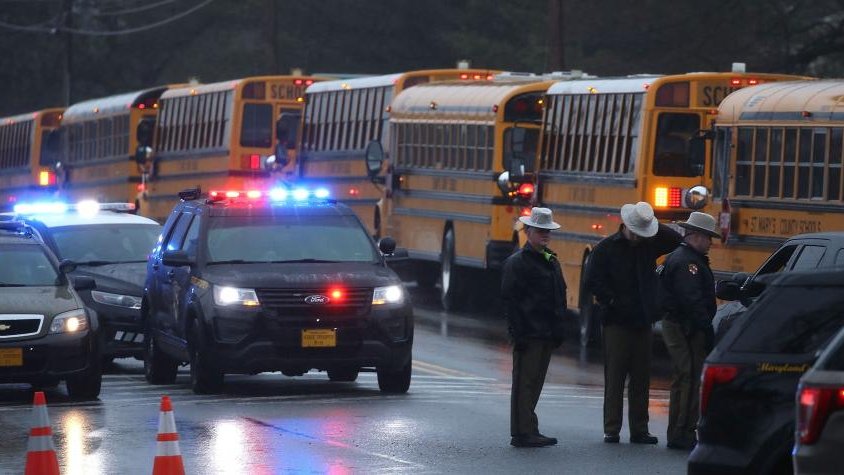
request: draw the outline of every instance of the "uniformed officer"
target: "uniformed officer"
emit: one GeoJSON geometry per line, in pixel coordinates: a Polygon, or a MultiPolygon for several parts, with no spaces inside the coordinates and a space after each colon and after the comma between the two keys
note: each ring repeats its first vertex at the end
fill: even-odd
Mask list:
{"type": "Polygon", "coordinates": [[[659,318],[656,303],[656,259],[674,250],[682,240],[680,234],[658,221],[651,206],[646,201],[633,204],[625,204],[620,211],[622,223],[618,231],[599,242],[593,250],[586,273],[586,285],[597,301],[603,330],[605,387],[604,396],[604,443],[619,443],[619,434],[622,424],[624,388],[629,376],[628,390],[630,442],[637,444],[657,444],[659,439],[648,431],[649,417],[648,411],[652,338],[652,326],[659,318]]]}
{"type": "Polygon", "coordinates": [[[511,405],[511,445],[518,447],[536,447],[557,444],[557,439],[540,434],[535,410],[544,382],[552,351],[562,343],[562,329],[566,307],[566,286],[556,254],[547,247],[551,231],[560,227],[553,219],[551,209],[534,207],[529,217],[520,217],[528,240],[523,248],[512,255],[505,261],[502,274],[502,294],[511,337],[513,341],[513,359],[511,405]]]}
{"type": "Polygon", "coordinates": [[[695,434],[699,400],[699,385],[703,362],[712,343],[713,333],[712,320],[716,311],[715,285],[707,254],[710,248],[712,237],[720,237],[715,218],[705,213],[693,212],[686,222],[676,223],[685,229],[683,244],[667,257],[663,267],[659,271],[658,305],[663,316],[662,325],[663,338],[672,361],[673,375],[670,396],[667,444],[669,448],[688,450],[694,447],[696,440],[695,434]]]}

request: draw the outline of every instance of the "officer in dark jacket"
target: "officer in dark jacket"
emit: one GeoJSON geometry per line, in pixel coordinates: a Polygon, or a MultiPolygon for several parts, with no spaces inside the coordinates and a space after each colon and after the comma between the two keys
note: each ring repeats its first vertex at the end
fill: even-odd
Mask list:
{"type": "Polygon", "coordinates": [[[513,342],[513,363],[511,405],[511,445],[518,447],[536,447],[557,444],[557,439],[540,435],[535,410],[544,382],[552,351],[562,343],[562,328],[566,307],[566,286],[556,254],[547,248],[551,230],[561,227],[553,219],[551,209],[534,207],[530,216],[518,218],[524,225],[527,241],[524,247],[512,255],[505,261],[502,274],[502,292],[509,329],[513,342]]]}
{"type": "Polygon", "coordinates": [[[586,274],[586,287],[596,298],[603,331],[605,376],[604,409],[604,443],[618,443],[623,414],[623,398],[625,383],[629,375],[628,393],[630,442],[641,444],[656,444],[659,440],[648,431],[649,417],[648,413],[652,325],[659,317],[656,305],[656,258],[675,250],[682,238],[679,233],[664,225],[659,224],[650,205],[644,202],[625,204],[621,209],[622,224],[618,232],[600,241],[592,251],[586,274]]]}
{"type": "Polygon", "coordinates": [[[706,213],[693,212],[687,221],[677,224],[686,230],[683,244],[669,255],[659,273],[658,305],[663,316],[662,329],[663,339],[672,360],[673,374],[670,396],[668,431],[668,447],[685,450],[693,449],[696,439],[695,434],[699,400],[699,385],[703,362],[709,350],[714,335],[712,321],[716,311],[715,285],[707,254],[711,245],[711,237],[720,237],[715,219],[706,213]]]}

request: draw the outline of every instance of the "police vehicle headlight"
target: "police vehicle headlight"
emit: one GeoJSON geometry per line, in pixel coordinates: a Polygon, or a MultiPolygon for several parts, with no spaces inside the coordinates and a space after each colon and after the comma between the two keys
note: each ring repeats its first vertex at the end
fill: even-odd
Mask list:
{"type": "Polygon", "coordinates": [[[222,306],[240,305],[243,306],[256,306],[260,305],[257,295],[254,289],[246,289],[215,285],[213,290],[214,300],[215,304],[222,306]]]}
{"type": "Polygon", "coordinates": [[[88,329],[88,320],[86,315],[84,309],[77,309],[56,315],[53,319],[49,331],[51,333],[75,333],[88,329]]]}
{"type": "Polygon", "coordinates": [[[116,306],[138,310],[141,308],[141,297],[110,293],[95,290],[91,290],[91,295],[94,301],[103,304],[116,306]]]}
{"type": "Polygon", "coordinates": [[[405,298],[404,291],[401,285],[391,285],[393,286],[379,287],[374,289],[372,305],[399,304],[403,303],[405,298]]]}

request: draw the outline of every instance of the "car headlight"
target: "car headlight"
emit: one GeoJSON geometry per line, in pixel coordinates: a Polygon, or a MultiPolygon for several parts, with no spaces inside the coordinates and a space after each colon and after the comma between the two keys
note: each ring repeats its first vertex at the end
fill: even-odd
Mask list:
{"type": "Polygon", "coordinates": [[[139,310],[141,307],[141,297],[110,293],[95,290],[91,290],[91,295],[94,301],[103,304],[116,306],[139,310]]]}
{"type": "Polygon", "coordinates": [[[215,285],[213,289],[214,300],[215,304],[222,306],[240,305],[243,306],[256,306],[260,305],[257,295],[254,289],[236,288],[232,287],[215,285]]]}
{"type": "Polygon", "coordinates": [[[50,326],[49,333],[75,333],[89,329],[88,328],[88,320],[84,309],[76,309],[56,315],[53,319],[50,326]]]}
{"type": "Polygon", "coordinates": [[[372,305],[399,304],[403,303],[405,298],[403,287],[400,285],[390,285],[392,286],[376,287],[373,294],[372,305]]]}

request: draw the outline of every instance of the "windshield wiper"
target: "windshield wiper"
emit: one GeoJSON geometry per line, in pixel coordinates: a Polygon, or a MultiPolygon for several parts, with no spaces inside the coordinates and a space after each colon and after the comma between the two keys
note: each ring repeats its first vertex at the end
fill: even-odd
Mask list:
{"type": "Polygon", "coordinates": [[[113,261],[99,260],[90,260],[92,261],[76,262],[74,263],[78,266],[93,266],[91,267],[107,265],[115,263],[113,261]]]}
{"type": "Polygon", "coordinates": [[[230,260],[211,261],[206,264],[208,265],[231,264],[246,264],[263,263],[260,261],[248,261],[240,259],[234,259],[230,260]]]}
{"type": "Polygon", "coordinates": [[[27,285],[23,284],[7,283],[0,282],[0,287],[24,287],[27,285]]]}
{"type": "Polygon", "coordinates": [[[302,259],[281,260],[265,261],[267,263],[336,263],[341,261],[331,260],[327,260],[311,258],[304,258],[302,259]]]}

